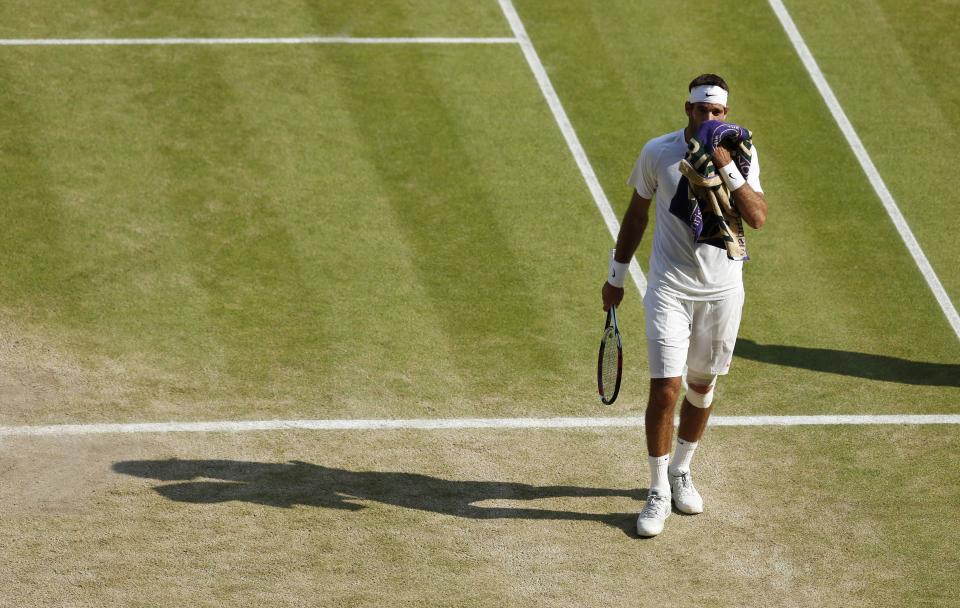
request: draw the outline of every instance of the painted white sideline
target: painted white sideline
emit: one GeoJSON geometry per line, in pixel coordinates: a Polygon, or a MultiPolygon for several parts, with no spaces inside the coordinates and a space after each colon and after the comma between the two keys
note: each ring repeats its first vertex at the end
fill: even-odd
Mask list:
{"type": "MultiPolygon", "coordinates": [[[[594,172],[586,154],[560,101],[539,57],[511,0],[499,0],[500,6],[516,38],[557,123],[611,235],[615,241],[620,229],[620,225],[604,192],[594,172]]],[[[635,258],[630,261],[630,273],[642,298],[646,290],[646,280],[635,258]]]]}
{"type": "MultiPolygon", "coordinates": [[[[0,437],[19,437],[186,432],[237,432],[291,430],[343,431],[376,430],[503,429],[558,429],[640,427],[644,425],[643,417],[561,417],[557,418],[465,418],[443,419],[365,419],[307,420],[221,421],[193,422],[74,424],[35,426],[0,426],[0,437]]],[[[710,419],[710,426],[731,426],[740,427],[763,426],[856,425],[919,425],[960,424],[960,415],[811,415],[807,416],[715,416],[710,419]]]]}
{"type": "Polygon", "coordinates": [[[768,0],[787,35],[855,155],[910,253],[930,288],[958,339],[960,339],[960,315],[957,311],[907,223],[898,206],[845,113],[796,26],[781,0],[768,0]]]}
{"type": "Polygon", "coordinates": [[[471,37],[371,38],[349,37],[322,37],[313,36],[309,37],[239,38],[107,38],[85,39],[0,39],[0,46],[98,46],[121,45],[229,45],[252,44],[514,44],[518,42],[515,38],[499,37],[471,37]]]}

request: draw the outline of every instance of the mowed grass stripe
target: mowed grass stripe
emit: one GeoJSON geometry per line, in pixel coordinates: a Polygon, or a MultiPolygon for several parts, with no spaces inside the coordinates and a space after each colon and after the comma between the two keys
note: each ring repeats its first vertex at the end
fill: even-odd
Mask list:
{"type": "MultiPolygon", "coordinates": [[[[510,0],[500,0],[500,5],[520,45],[526,60],[544,96],[558,126],[594,199],[596,205],[615,242],[621,227],[611,207],[571,123],[534,47],[514,6],[510,0]]],[[[646,279],[636,260],[630,260],[629,271],[642,299],[647,287],[646,279]]]]}
{"type": "MultiPolygon", "coordinates": [[[[405,239],[392,240],[384,250],[384,239],[400,233],[388,224],[381,230],[366,230],[392,220],[392,198],[405,204],[430,188],[434,181],[445,182],[459,170],[446,171],[443,166],[429,167],[427,178],[404,194],[398,194],[388,179],[370,188],[379,169],[367,151],[383,146],[373,129],[344,127],[379,110],[378,101],[383,92],[372,75],[369,79],[357,67],[381,60],[379,50],[373,47],[333,65],[322,57],[330,48],[298,60],[279,49],[234,56],[235,48],[226,55],[239,61],[221,60],[214,69],[231,69],[240,93],[227,91],[236,99],[256,101],[221,108],[217,121],[230,129],[252,120],[257,126],[249,134],[272,144],[269,154],[256,155],[259,165],[271,167],[264,181],[245,176],[242,188],[224,191],[235,197],[240,189],[253,185],[255,192],[283,192],[297,203],[283,204],[279,219],[288,214],[292,219],[278,224],[296,235],[286,239],[307,262],[301,266],[308,284],[319,283],[325,288],[305,296],[311,303],[284,303],[280,310],[316,311],[317,327],[329,324],[336,339],[324,341],[306,331],[294,365],[279,364],[270,369],[270,350],[283,344],[283,335],[296,342],[295,322],[274,337],[267,324],[226,335],[224,329],[207,323],[202,289],[197,289],[189,272],[146,274],[154,283],[137,302],[146,322],[115,324],[116,318],[104,313],[116,305],[102,306],[95,300],[103,283],[90,283],[91,301],[70,304],[86,310],[93,323],[77,325],[71,337],[76,347],[65,349],[58,317],[59,303],[52,306],[42,297],[6,308],[21,343],[35,342],[45,350],[62,351],[69,377],[70,400],[57,393],[43,399],[37,385],[47,384],[45,373],[20,374],[16,369],[8,375],[18,383],[25,376],[36,383],[27,385],[4,413],[12,423],[144,419],[144,412],[154,419],[184,418],[183,410],[203,403],[205,413],[215,418],[302,417],[316,417],[321,409],[324,417],[355,415],[375,417],[430,415],[528,415],[577,414],[595,408],[592,365],[594,357],[596,296],[592,289],[606,262],[605,255],[595,256],[593,250],[606,251],[609,241],[598,225],[588,199],[565,195],[583,191],[525,65],[502,49],[468,49],[457,49],[449,55],[443,50],[407,49],[425,66],[440,65],[439,70],[426,72],[434,82],[428,89],[433,93],[449,90],[444,97],[425,106],[433,111],[431,104],[454,105],[470,124],[464,129],[482,164],[474,166],[491,167],[488,177],[497,200],[535,202],[521,208],[546,215],[517,221],[511,208],[498,204],[499,228],[508,232],[516,250],[533,255],[520,259],[530,291],[547,302],[524,309],[546,317],[536,331],[510,335],[516,326],[500,324],[495,312],[500,297],[522,294],[523,290],[500,292],[496,282],[478,281],[468,286],[490,302],[469,313],[477,317],[487,306],[487,318],[498,322],[476,352],[467,352],[472,345],[456,342],[457,334],[447,332],[445,323],[430,323],[437,311],[426,311],[421,304],[432,297],[416,277],[419,265],[405,239]],[[558,349],[565,367],[544,372],[531,361],[532,374],[505,364],[499,353],[517,342],[538,356],[558,349]],[[364,106],[355,111],[351,95],[337,93],[337,84],[366,87],[364,106]],[[244,373],[244,357],[230,350],[245,339],[255,348],[250,358],[251,374],[244,373]],[[358,349],[352,339],[362,328],[376,327],[376,338],[358,349]],[[463,68],[476,51],[482,54],[489,69],[463,68]],[[354,302],[390,301],[391,306],[357,307],[354,302]],[[177,320],[180,312],[197,317],[187,324],[177,320]],[[451,335],[458,357],[445,345],[451,335]],[[523,107],[519,121],[508,111],[523,107]],[[331,210],[318,222],[317,208],[331,210]],[[556,331],[553,335],[539,333],[543,325],[556,331]],[[328,314],[327,299],[333,300],[335,314],[328,314]],[[243,122],[231,116],[242,106],[243,122]],[[372,246],[354,248],[357,239],[372,246]],[[333,258],[344,261],[337,264],[323,263],[333,258]],[[437,57],[448,57],[448,61],[435,64],[437,57]],[[365,207],[356,201],[378,202],[365,207]],[[557,152],[544,157],[543,149],[557,152]],[[490,81],[491,73],[504,77],[490,81]],[[330,207],[316,206],[318,199],[330,207]],[[344,221],[333,221],[341,213],[344,221]],[[557,290],[558,285],[575,287],[557,290]],[[540,340],[549,345],[541,350],[540,340]],[[162,349],[151,345],[161,341],[162,349]],[[391,247],[400,247],[396,256],[391,247]],[[163,304],[154,309],[154,300],[163,304]]],[[[886,308],[900,309],[902,303],[880,298],[868,291],[863,299],[851,299],[848,288],[828,307],[823,307],[824,293],[833,295],[837,285],[855,285],[867,267],[861,262],[873,253],[856,242],[842,246],[855,248],[855,268],[835,267],[830,255],[817,246],[816,226],[803,217],[808,210],[781,205],[781,228],[764,255],[780,254],[769,273],[747,278],[771,290],[751,289],[751,298],[765,297],[758,311],[762,317],[745,323],[745,335],[740,353],[748,357],[737,361],[737,373],[724,380],[721,395],[724,411],[736,414],[758,412],[806,413],[807,402],[830,404],[831,413],[886,410],[900,412],[904,403],[914,403],[918,413],[950,411],[957,406],[957,373],[950,350],[938,350],[942,335],[925,329],[926,317],[922,308],[915,319],[899,314],[884,316],[886,308]],[[917,339],[902,340],[904,327],[910,327],[917,339]],[[795,279],[785,281],[781,271],[795,279]]],[[[55,56],[30,50],[30,55],[10,55],[14,72],[22,65],[32,66],[6,94],[24,99],[42,99],[55,105],[37,124],[51,119],[62,128],[53,140],[41,139],[41,149],[57,144],[56,174],[77,164],[73,149],[83,149],[86,154],[81,163],[95,180],[64,179],[62,183],[83,186],[78,193],[64,188],[56,195],[83,199],[125,197],[124,187],[149,199],[159,184],[162,192],[173,192],[177,176],[167,169],[156,175],[143,167],[169,166],[153,143],[171,130],[165,126],[180,94],[206,96],[216,103],[220,84],[206,88],[201,77],[191,86],[169,82],[155,102],[148,99],[151,91],[131,69],[130,76],[115,81],[116,66],[105,64],[98,77],[101,91],[75,91],[61,98],[30,87],[45,86],[32,78],[55,56]],[[120,94],[131,107],[115,109],[119,119],[128,113],[132,117],[112,123],[104,118],[88,121],[110,105],[108,95],[120,94]],[[142,131],[146,134],[130,149],[123,136],[142,131]],[[103,185],[115,181],[124,186],[112,191],[103,185]],[[124,176],[110,176],[115,167],[123,167],[124,176]],[[101,154],[112,149],[113,157],[105,160],[101,154]],[[81,100],[79,111],[67,102],[81,100]],[[139,162],[147,155],[150,163],[139,162]],[[98,136],[85,141],[92,132],[98,136]]],[[[86,282],[106,258],[119,292],[124,291],[124,274],[145,250],[124,246],[118,255],[107,257],[115,230],[102,228],[107,247],[95,238],[78,251],[95,257],[83,273],[65,271],[49,282],[55,297],[59,292],[69,302],[89,287],[86,282]]],[[[643,404],[644,394],[644,353],[639,306],[623,310],[629,369],[620,413],[643,404]]],[[[389,107],[400,117],[385,131],[393,137],[409,129],[430,128],[430,119],[413,120],[421,101],[415,91],[417,83],[387,76],[401,94],[389,107]]],[[[597,108],[621,106],[608,104],[616,95],[590,88],[607,76],[601,71],[600,75],[587,75],[569,98],[575,105],[584,103],[580,89],[598,93],[584,119],[594,133],[597,108]]],[[[200,126],[180,143],[214,149],[213,163],[230,165],[232,154],[214,145],[221,136],[227,141],[239,136],[200,126]]],[[[166,228],[152,235],[155,260],[162,260],[168,248],[172,255],[190,255],[176,238],[167,238],[166,228]]],[[[75,73],[98,74],[82,57],[64,65],[55,88],[69,90],[75,73]]],[[[410,167],[402,166],[411,146],[397,143],[386,162],[399,164],[394,173],[413,175],[419,169],[412,158],[410,167]]],[[[771,171],[775,191],[780,178],[803,189],[786,166],[766,163],[765,185],[771,171]]],[[[229,306],[280,299],[288,296],[255,295],[233,292],[227,300],[229,306]]],[[[586,24],[610,26],[602,18],[571,6],[571,13],[586,24]]],[[[563,63],[569,69],[593,69],[594,56],[563,63]]],[[[176,236],[182,219],[163,211],[164,225],[176,236]]],[[[208,212],[207,224],[217,226],[217,212],[230,219],[230,205],[208,212]]],[[[413,140],[421,147],[444,141],[448,133],[436,130],[437,138],[413,140]]],[[[255,229],[255,216],[234,218],[231,225],[255,229]]],[[[623,58],[614,36],[602,56],[623,58]]],[[[52,265],[75,264],[77,255],[69,250],[52,265]]],[[[92,232],[81,220],[74,231],[80,239],[92,232]]],[[[55,368],[55,388],[65,377],[63,365],[55,368]]],[[[390,66],[394,72],[403,71],[405,59],[397,58],[390,66]]],[[[136,217],[151,205],[122,217],[135,226],[136,217]]],[[[770,225],[755,240],[759,249],[770,232],[770,225]]],[[[115,210],[103,205],[97,213],[108,219],[115,210]]],[[[790,49],[772,45],[773,58],[782,50],[789,59],[790,49]]],[[[577,29],[577,40],[590,34],[590,29],[577,29]]],[[[26,276],[35,268],[27,263],[19,268],[26,276]]],[[[11,252],[28,238],[24,236],[10,245],[11,252]]],[[[136,66],[136,54],[125,57],[129,66],[136,66]]],[[[468,275],[456,262],[447,266],[468,275]]],[[[285,285],[291,284],[294,273],[286,273],[285,285]]],[[[250,211],[250,205],[237,207],[238,213],[250,211]]],[[[49,244],[33,243],[33,248],[42,247],[52,250],[49,244]]],[[[142,233],[128,230],[134,242],[142,233]]],[[[613,110],[603,113],[605,119],[617,115],[613,110]]],[[[629,126],[617,135],[622,142],[629,126]]],[[[596,133],[603,133],[610,125],[601,125],[596,133]]],[[[459,291],[469,287],[451,282],[459,291]]],[[[635,76],[620,75],[622,83],[635,76]]],[[[295,290],[290,299],[305,295],[295,290]]],[[[42,153],[30,162],[44,161],[42,153]]],[[[207,182],[201,188],[221,187],[207,182]]],[[[51,221],[45,215],[36,225],[51,221]]],[[[178,151],[182,158],[189,158],[187,151],[178,151]]],[[[6,362],[18,360],[16,356],[3,358],[6,362]]],[[[158,50],[162,62],[166,50],[158,50]]],[[[67,223],[77,221],[76,212],[67,223]]],[[[785,147],[784,157],[793,153],[785,147]]],[[[836,237],[844,234],[834,227],[836,237]]],[[[896,272],[896,258],[890,270],[896,272]]],[[[432,159],[444,156],[441,150],[432,159]]],[[[240,317],[236,310],[227,313],[240,317]]]]}
{"type": "Polygon", "coordinates": [[[950,148],[960,133],[952,118],[960,108],[956,94],[960,81],[955,72],[944,67],[960,62],[960,50],[951,38],[955,23],[960,19],[960,6],[946,2],[929,3],[914,1],[860,0],[842,4],[823,2],[786,2],[787,7],[896,200],[955,306],[960,302],[960,267],[956,263],[955,247],[948,231],[943,230],[944,222],[956,217],[960,195],[947,184],[956,164],[953,156],[942,151],[950,148]]]}
{"type": "MultiPolygon", "coordinates": [[[[585,219],[593,213],[585,187],[573,170],[561,139],[519,57],[495,54],[502,78],[491,82],[490,72],[472,70],[450,79],[445,57],[428,48],[410,48],[407,55],[379,56],[370,78],[354,78],[344,90],[377,171],[377,177],[392,188],[386,199],[401,236],[414,252],[412,260],[442,328],[456,346],[453,362],[467,392],[496,407],[537,402],[556,390],[567,396],[556,403],[574,406],[594,390],[590,387],[594,336],[590,293],[569,293],[557,287],[589,280],[595,250],[583,247],[585,219]],[[386,98],[376,96],[384,86],[395,92],[386,98]],[[536,137],[532,137],[523,124],[536,125],[536,137]],[[502,88],[508,82],[512,93],[502,88]]],[[[592,225],[586,234],[602,234],[601,226],[592,225]]],[[[464,397],[453,388],[453,400],[464,397]]]]}
{"type": "MultiPolygon", "coordinates": [[[[81,415],[91,394],[109,411],[121,413],[132,389],[149,391],[158,401],[165,397],[161,384],[170,382],[181,358],[153,348],[159,342],[173,353],[194,352],[196,332],[178,333],[172,328],[191,323],[206,304],[186,271],[190,266],[189,253],[179,246],[177,223],[156,200],[159,188],[154,168],[160,157],[144,126],[154,121],[140,101],[150,94],[132,65],[116,65],[108,60],[109,74],[90,68],[81,58],[50,64],[50,55],[12,51],[0,54],[0,65],[10,86],[4,90],[3,124],[9,126],[7,142],[17,152],[3,155],[3,170],[12,187],[2,210],[9,237],[0,245],[5,259],[3,301],[5,416],[34,418],[58,411],[57,417],[81,415]],[[86,77],[80,89],[60,85],[74,79],[79,72],[86,77]]],[[[181,380],[169,388],[178,393],[189,393],[192,384],[181,380]]]]}
{"type": "Polygon", "coordinates": [[[25,195],[19,222],[29,227],[8,243],[20,278],[6,294],[8,324],[21,343],[57,353],[39,367],[68,365],[72,382],[40,408],[34,372],[8,371],[19,392],[4,414],[10,422],[130,419],[180,417],[198,406],[219,418],[377,416],[555,413],[558,406],[573,414],[591,395],[596,324],[590,294],[558,292],[556,285],[591,282],[595,258],[605,259],[606,242],[584,188],[520,56],[497,49],[399,49],[385,55],[379,48],[241,49],[179,48],[78,49],[66,59],[54,49],[22,49],[6,54],[14,101],[36,98],[38,118],[23,136],[47,152],[29,155],[29,163],[56,166],[56,179],[33,176],[17,165],[8,173],[55,189],[40,199],[25,195]],[[31,237],[52,220],[72,228],[41,246],[31,237]],[[580,242],[596,233],[597,252],[580,242]],[[50,245],[64,251],[50,260],[50,245]],[[67,75],[84,73],[82,84],[67,75]]]}
{"type": "Polygon", "coordinates": [[[97,1],[78,5],[68,0],[50,0],[40,3],[24,0],[11,0],[0,5],[0,38],[15,39],[170,38],[222,38],[332,36],[361,37],[486,37],[509,36],[509,31],[495,2],[474,2],[470,0],[439,0],[428,2],[413,0],[385,0],[373,6],[345,0],[333,0],[320,6],[298,0],[247,0],[240,6],[229,0],[208,0],[201,3],[166,3],[132,4],[97,1]]]}
{"type": "Polygon", "coordinates": [[[960,318],[936,273],[931,266],[928,259],[906,221],[901,211],[840,104],[785,7],[779,0],[770,0],[770,4],[780,20],[787,34],[847,141],[894,224],[904,243],[934,295],[955,334],[960,340],[960,318]]]}
{"type": "MultiPolygon", "coordinates": [[[[810,403],[829,404],[830,413],[894,412],[895,404],[916,403],[918,413],[955,412],[960,394],[960,345],[840,133],[769,6],[763,2],[741,2],[720,16],[699,14],[693,7],[623,2],[600,6],[587,2],[569,2],[562,16],[522,0],[517,6],[600,179],[619,214],[624,211],[631,191],[624,183],[643,144],[649,138],[684,126],[683,105],[687,83],[696,74],[716,71],[731,83],[731,119],[753,129],[761,158],[762,180],[771,206],[768,224],[747,236],[752,259],[744,266],[747,300],[732,372],[721,381],[723,412],[737,415],[775,410],[784,414],[806,414],[810,403]],[[643,23],[643,36],[637,35],[635,23],[643,23]]],[[[645,266],[652,240],[648,234],[638,255],[645,266]]],[[[640,303],[627,297],[622,310],[640,303]]]]}

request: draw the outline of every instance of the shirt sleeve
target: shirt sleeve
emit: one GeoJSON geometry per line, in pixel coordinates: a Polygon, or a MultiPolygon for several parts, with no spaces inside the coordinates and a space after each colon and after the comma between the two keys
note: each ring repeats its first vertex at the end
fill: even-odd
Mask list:
{"type": "Polygon", "coordinates": [[[630,185],[634,186],[639,196],[649,200],[654,198],[657,187],[657,177],[654,160],[655,152],[651,148],[649,143],[644,146],[632,172],[627,182],[630,185]]]}
{"type": "Polygon", "coordinates": [[[757,148],[754,147],[749,171],[747,179],[747,182],[755,192],[763,192],[760,180],[760,167],[758,157],[757,148]]]}

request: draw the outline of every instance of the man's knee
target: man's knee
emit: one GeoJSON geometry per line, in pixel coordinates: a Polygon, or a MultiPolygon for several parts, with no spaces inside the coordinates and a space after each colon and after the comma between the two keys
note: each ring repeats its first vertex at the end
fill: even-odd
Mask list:
{"type": "Polygon", "coordinates": [[[687,401],[696,407],[704,409],[709,408],[712,403],[714,395],[714,388],[716,384],[717,375],[697,372],[688,369],[687,376],[687,382],[688,390],[685,397],[687,401]]]}
{"type": "Polygon", "coordinates": [[[650,392],[650,406],[660,409],[667,408],[672,408],[675,404],[679,395],[681,386],[680,377],[674,378],[657,378],[651,379],[650,392]]]}

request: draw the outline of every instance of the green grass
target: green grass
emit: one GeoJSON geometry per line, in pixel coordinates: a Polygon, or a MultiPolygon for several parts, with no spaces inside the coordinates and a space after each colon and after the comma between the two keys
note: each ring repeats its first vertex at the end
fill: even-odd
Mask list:
{"type": "Polygon", "coordinates": [[[7,54],[6,75],[40,103],[8,105],[9,121],[19,120],[12,140],[24,153],[4,161],[19,187],[9,217],[20,228],[3,246],[11,268],[6,296],[11,323],[63,341],[69,357],[91,373],[125,366],[125,397],[70,415],[90,419],[169,415],[168,403],[214,403],[205,416],[389,416],[414,410],[434,415],[561,408],[571,412],[589,387],[597,317],[593,289],[568,294],[559,285],[595,285],[595,267],[604,258],[605,234],[583,184],[570,169],[564,145],[516,49],[403,47],[384,55],[381,48],[192,48],[79,49],[69,58],[28,48],[7,54]],[[71,77],[77,70],[86,75],[78,87],[71,77]],[[37,69],[48,75],[41,83],[31,76],[37,69]]]}
{"type": "Polygon", "coordinates": [[[946,186],[944,177],[954,171],[954,155],[948,152],[960,132],[952,119],[960,108],[956,93],[960,80],[950,67],[960,61],[960,48],[952,42],[954,27],[960,20],[960,7],[954,2],[903,3],[883,0],[842,3],[816,2],[787,2],[794,17],[821,67],[952,300],[955,306],[960,306],[960,268],[956,263],[955,246],[946,227],[956,217],[960,194],[946,186]]]}
{"type": "MultiPolygon", "coordinates": [[[[5,186],[0,249],[0,425],[164,420],[639,415],[647,397],[643,308],[633,288],[620,314],[628,365],[620,400],[610,409],[597,404],[593,377],[609,236],[518,45],[489,46],[338,46],[0,47],[0,168],[5,186]]],[[[663,537],[644,543],[630,533],[647,478],[641,433],[623,430],[280,433],[7,438],[0,447],[1,605],[225,605],[243,601],[271,605],[648,605],[664,601],[713,605],[949,605],[957,603],[956,524],[948,517],[960,486],[949,460],[959,446],[952,427],[715,428],[706,437],[695,466],[709,509],[702,517],[673,516],[663,537]]],[[[718,414],[829,414],[957,413],[960,409],[960,346],[766,2],[724,3],[719,12],[672,2],[517,2],[517,7],[608,197],[621,215],[630,196],[625,181],[644,140],[682,126],[685,84],[700,71],[721,72],[732,85],[732,117],[755,131],[771,212],[764,230],[750,233],[746,308],[733,371],[718,384],[718,414]]],[[[790,3],[797,22],[955,303],[960,289],[947,229],[957,201],[946,177],[956,76],[950,70],[953,3],[790,3]]],[[[1,37],[300,36],[507,36],[509,29],[495,2],[392,2],[378,3],[98,3],[14,2],[0,7],[1,37]]],[[[652,231],[638,253],[646,268],[652,231]]]]}
{"type": "MultiPolygon", "coordinates": [[[[6,82],[0,118],[8,127],[2,168],[13,188],[5,212],[3,324],[19,341],[6,363],[14,404],[2,413],[8,423],[195,418],[324,417],[597,414],[592,385],[598,273],[610,241],[518,47],[259,47],[5,48],[0,69],[6,82]]],[[[618,213],[629,195],[623,183],[642,140],[682,124],[681,97],[689,72],[714,68],[732,82],[734,117],[755,129],[772,210],[767,228],[749,236],[754,259],[746,267],[748,294],[739,362],[721,389],[729,413],[934,412],[957,409],[957,342],[771,14],[749,5],[727,18],[742,31],[706,66],[696,49],[651,47],[618,15],[646,15],[650,36],[693,35],[705,17],[641,4],[608,9],[573,2],[560,14],[521,2],[521,12],[618,213]],[[913,298],[894,297],[889,276],[904,293],[913,298]],[[739,61],[753,52],[765,61],[739,61]],[[678,68],[664,73],[666,58],[678,68]]],[[[639,299],[632,293],[621,315],[629,370],[618,414],[641,407],[645,399],[645,352],[639,299]]],[[[323,18],[302,17],[314,31],[323,18]]],[[[400,3],[389,10],[420,14],[400,3]]]]}
{"type": "Polygon", "coordinates": [[[109,0],[94,0],[80,4],[66,0],[12,0],[0,6],[0,38],[17,38],[260,37],[336,36],[381,37],[510,36],[510,29],[496,2],[474,2],[470,0],[391,0],[384,2],[365,0],[327,0],[321,3],[292,0],[248,0],[240,3],[223,0],[171,0],[163,2],[113,2],[109,0]]]}
{"type": "MultiPolygon", "coordinates": [[[[761,158],[763,183],[770,203],[770,217],[763,230],[747,234],[753,259],[745,265],[747,300],[741,337],[759,346],[741,349],[732,374],[720,383],[734,403],[723,404],[724,411],[757,412],[765,404],[768,412],[835,411],[956,411],[959,343],[766,2],[749,2],[725,7],[723,20],[692,6],[626,2],[614,4],[569,3],[561,16],[542,5],[521,3],[521,12],[609,197],[621,214],[630,196],[625,181],[642,144],[650,137],[683,126],[682,105],[688,79],[704,70],[722,73],[731,85],[731,118],[752,128],[761,158]],[[886,372],[916,365],[923,370],[909,386],[900,381],[904,374],[886,372]]],[[[651,241],[648,237],[637,256],[646,261],[651,241]]],[[[913,179],[914,173],[900,168],[901,179],[913,179]]],[[[950,253],[931,242],[930,252],[950,253]]]]}

